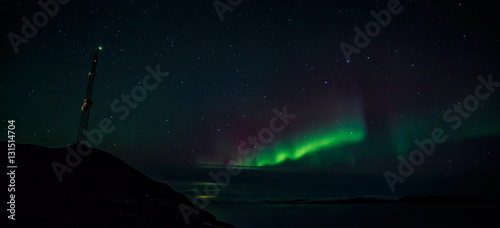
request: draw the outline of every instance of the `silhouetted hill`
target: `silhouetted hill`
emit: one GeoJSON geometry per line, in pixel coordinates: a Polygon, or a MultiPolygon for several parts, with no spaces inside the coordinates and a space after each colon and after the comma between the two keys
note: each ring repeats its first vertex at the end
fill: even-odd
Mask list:
{"type": "MultiPolygon", "coordinates": [[[[40,146],[16,144],[16,163],[17,167],[15,181],[16,199],[16,222],[9,221],[9,226],[23,224],[32,227],[153,227],[232,227],[232,225],[217,221],[214,215],[200,209],[198,215],[191,215],[189,225],[187,225],[179,209],[181,203],[190,207],[195,208],[188,198],[172,189],[167,185],[151,179],[111,154],[94,148],[91,154],[83,158],[81,163],[71,172],[63,175],[63,182],[59,181],[51,165],[54,160],[64,165],[68,151],[64,148],[53,149],[40,146]]],[[[0,142],[0,147],[7,148],[7,142],[0,142]]],[[[9,194],[4,192],[4,200],[9,201],[9,194]]]]}

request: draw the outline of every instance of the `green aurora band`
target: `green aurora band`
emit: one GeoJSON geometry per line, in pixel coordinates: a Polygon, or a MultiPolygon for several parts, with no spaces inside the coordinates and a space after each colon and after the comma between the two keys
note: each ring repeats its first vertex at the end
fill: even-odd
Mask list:
{"type": "MultiPolygon", "coordinates": [[[[271,148],[265,149],[258,153],[254,159],[245,163],[246,166],[273,166],[281,163],[287,160],[297,160],[307,155],[357,142],[363,140],[365,136],[364,125],[359,123],[345,127],[335,129],[321,135],[311,134],[307,137],[304,137],[308,140],[295,140],[292,142],[279,144],[271,148]]],[[[343,152],[339,150],[340,151],[330,151],[335,154],[336,157],[341,157],[343,152]]]]}
{"type": "Polygon", "coordinates": [[[451,126],[456,122],[446,122],[444,119],[442,114],[436,110],[435,115],[422,117],[425,114],[419,113],[411,115],[413,112],[407,111],[410,114],[406,120],[394,119],[391,122],[390,136],[392,143],[392,148],[396,155],[401,155],[406,156],[413,150],[417,148],[414,142],[415,139],[423,140],[423,139],[431,137],[432,130],[436,128],[442,128],[449,137],[448,141],[475,138],[494,136],[500,136],[500,128],[496,127],[492,127],[498,122],[498,118],[495,114],[500,107],[497,99],[497,101],[486,102],[481,109],[481,113],[477,112],[472,113],[467,119],[463,118],[461,123],[456,130],[451,129],[451,126]]]}

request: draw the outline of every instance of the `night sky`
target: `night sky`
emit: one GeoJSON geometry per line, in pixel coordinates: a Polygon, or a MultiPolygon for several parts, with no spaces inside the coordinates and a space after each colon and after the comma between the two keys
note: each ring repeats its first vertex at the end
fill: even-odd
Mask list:
{"type": "MultiPolygon", "coordinates": [[[[10,32],[22,36],[23,16],[30,20],[42,8],[34,1],[9,1],[1,6],[2,28],[0,96],[2,100],[0,114],[5,130],[9,119],[16,119],[16,139],[18,143],[35,144],[51,147],[62,147],[75,142],[82,105],[94,50],[100,46],[89,126],[89,130],[96,128],[102,119],[108,118],[116,129],[105,135],[97,148],[110,152],[150,176],[165,182],[189,195],[189,189],[203,181],[211,181],[208,173],[231,161],[245,167],[240,175],[232,177],[232,187],[220,193],[243,198],[251,196],[236,186],[284,187],[306,180],[322,184],[299,187],[302,195],[330,196],[366,194],[392,195],[383,175],[386,170],[397,174],[398,156],[407,157],[417,147],[413,140],[430,138],[435,128],[442,128],[449,137],[445,143],[436,145],[436,152],[415,170],[415,179],[422,175],[422,182],[398,183],[396,189],[413,189],[411,193],[455,193],[451,187],[445,190],[435,182],[424,182],[430,178],[464,177],[464,173],[493,167],[498,158],[498,149],[491,146],[500,135],[500,87],[493,92],[454,130],[455,121],[445,121],[442,116],[456,104],[463,105],[465,98],[474,94],[481,75],[485,80],[500,81],[498,64],[500,15],[493,5],[469,1],[438,2],[432,1],[401,1],[401,9],[359,53],[352,54],[349,62],[339,46],[343,42],[354,45],[355,27],[364,28],[373,18],[369,11],[387,10],[387,1],[245,1],[224,13],[223,21],[210,1],[72,1],[60,6],[58,10],[27,44],[19,44],[17,54],[8,38],[10,32]],[[114,111],[111,103],[143,85],[148,66],[155,71],[158,65],[163,80],[126,114],[114,111]],[[287,125],[279,118],[274,127],[286,126],[279,132],[261,135],[270,141],[262,142],[254,160],[237,152],[243,141],[251,151],[248,137],[258,137],[262,129],[269,128],[270,121],[286,107],[286,113],[296,115],[287,125]],[[351,175],[361,179],[345,181],[351,175]],[[368,189],[362,183],[375,183],[368,189]]],[[[266,189],[259,196],[268,197],[266,189]]],[[[477,194],[487,190],[475,188],[477,194]]],[[[411,194],[402,190],[396,194],[411,194]]]]}

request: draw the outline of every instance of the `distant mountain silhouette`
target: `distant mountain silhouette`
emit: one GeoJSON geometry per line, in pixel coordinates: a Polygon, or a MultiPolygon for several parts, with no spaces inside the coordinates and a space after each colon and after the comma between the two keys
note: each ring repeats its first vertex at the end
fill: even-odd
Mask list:
{"type": "Polygon", "coordinates": [[[500,204],[500,200],[496,199],[486,199],[467,197],[438,196],[437,196],[409,196],[392,199],[385,199],[373,197],[355,197],[343,199],[331,200],[312,200],[308,199],[286,200],[272,200],[266,200],[265,203],[270,204],[374,204],[393,203],[416,204],[500,204]]]}
{"type": "MultiPolygon", "coordinates": [[[[189,218],[189,226],[185,221],[178,206],[182,203],[190,208],[195,208],[188,198],[172,189],[167,185],[151,179],[118,158],[108,153],[94,148],[91,154],[83,158],[81,164],[74,168],[74,172],[64,174],[63,182],[59,182],[51,165],[54,160],[64,164],[68,151],[64,148],[48,148],[40,146],[16,144],[16,195],[16,220],[7,226],[24,224],[30,227],[183,227],[214,227],[229,228],[234,226],[219,221],[211,214],[200,209],[198,215],[192,214],[189,218]]],[[[0,142],[0,147],[7,148],[7,142],[0,142]]],[[[8,201],[9,194],[4,194],[4,200],[8,201]]]]}

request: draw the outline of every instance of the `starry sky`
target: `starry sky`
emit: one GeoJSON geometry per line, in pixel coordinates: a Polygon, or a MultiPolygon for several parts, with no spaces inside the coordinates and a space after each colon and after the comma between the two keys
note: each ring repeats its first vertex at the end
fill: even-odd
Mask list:
{"type": "MultiPolygon", "coordinates": [[[[385,170],[396,172],[399,154],[406,157],[415,147],[413,140],[428,138],[435,127],[442,127],[450,137],[442,152],[427,159],[417,172],[435,176],[460,175],[469,170],[492,165],[497,151],[491,144],[500,134],[500,92],[493,93],[455,130],[450,130],[450,123],[443,122],[443,114],[476,90],[479,74],[485,78],[492,74],[493,81],[500,81],[498,64],[500,14],[491,5],[474,1],[455,1],[446,3],[431,1],[401,1],[402,10],[363,48],[348,61],[339,46],[343,41],[354,46],[355,26],[362,28],[373,19],[370,11],[387,10],[387,1],[244,1],[223,14],[223,21],[210,1],[86,1],[60,3],[58,9],[27,43],[18,45],[17,54],[7,36],[12,33],[22,36],[23,17],[30,19],[42,8],[36,2],[16,1],[3,2],[1,7],[2,27],[0,95],[2,99],[0,115],[5,127],[7,119],[16,119],[16,142],[61,147],[75,142],[85,90],[94,50],[100,46],[89,126],[89,130],[97,127],[100,120],[108,118],[117,129],[105,135],[98,147],[111,153],[151,176],[164,180],[174,186],[189,177],[207,179],[208,170],[235,161],[244,167],[248,180],[267,172],[286,177],[297,171],[304,180],[312,177],[307,172],[373,175],[382,188],[377,193],[390,194],[382,175],[385,170]],[[285,105],[288,113],[296,115],[284,129],[274,135],[252,160],[238,152],[238,146],[268,126],[274,116],[273,108],[282,113],[285,105]],[[144,83],[147,66],[155,70],[158,65],[164,80],[133,108],[125,118],[120,118],[123,113],[113,111],[111,104],[144,83]],[[171,174],[176,170],[195,170],[192,175],[171,174]]],[[[360,189],[359,184],[348,189],[360,189]]]]}

